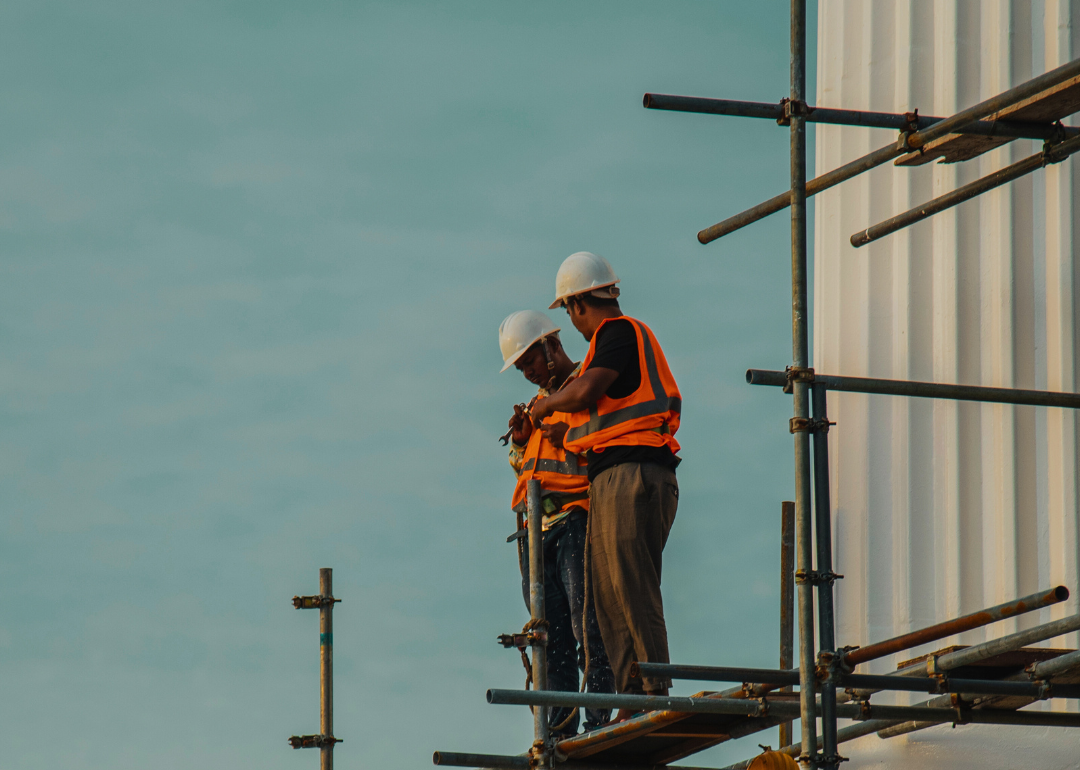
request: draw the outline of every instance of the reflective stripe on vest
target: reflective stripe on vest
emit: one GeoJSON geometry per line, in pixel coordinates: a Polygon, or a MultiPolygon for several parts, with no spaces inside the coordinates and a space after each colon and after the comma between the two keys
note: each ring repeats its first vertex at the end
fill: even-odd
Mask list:
{"type": "Polygon", "coordinates": [[[681,399],[677,397],[668,397],[661,381],[650,336],[645,330],[635,329],[641,337],[649,382],[655,398],[651,401],[635,404],[618,409],[603,415],[599,414],[597,405],[593,405],[589,411],[590,418],[586,424],[568,429],[566,439],[577,441],[592,433],[638,418],[669,412],[681,413],[681,399]]]}
{"type": "Polygon", "coordinates": [[[587,466],[580,464],[576,455],[570,453],[563,462],[553,459],[542,458],[537,465],[536,458],[529,458],[521,467],[522,472],[530,471],[534,468],[540,472],[548,472],[571,476],[587,476],[587,466]]]}

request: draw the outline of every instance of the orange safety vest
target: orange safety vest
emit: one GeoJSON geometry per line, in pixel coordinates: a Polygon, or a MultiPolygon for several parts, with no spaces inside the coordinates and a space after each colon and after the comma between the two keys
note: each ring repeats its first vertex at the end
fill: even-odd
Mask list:
{"type": "Polygon", "coordinates": [[[641,321],[625,316],[616,319],[605,319],[598,327],[591,340],[588,353],[582,364],[582,372],[587,370],[594,358],[596,342],[604,325],[615,320],[628,320],[634,328],[637,337],[640,373],[640,386],[626,398],[613,399],[604,394],[590,410],[572,413],[566,421],[570,426],[563,443],[570,452],[600,451],[609,446],[668,446],[674,454],[681,449],[674,437],[680,424],[681,395],[662,350],[652,331],[641,321]]]}
{"type": "MultiPolygon", "coordinates": [[[[539,429],[534,429],[525,448],[522,464],[512,500],[512,509],[518,513],[527,514],[527,482],[533,478],[541,482],[544,516],[549,517],[573,507],[589,510],[587,466],[584,458],[554,446],[539,429]]],[[[550,422],[566,421],[569,414],[554,412],[549,419],[550,422]]]]}

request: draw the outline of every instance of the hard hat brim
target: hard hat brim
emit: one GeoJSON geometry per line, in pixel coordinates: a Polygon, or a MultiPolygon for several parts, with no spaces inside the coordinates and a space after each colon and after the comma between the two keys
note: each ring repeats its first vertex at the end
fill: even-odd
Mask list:
{"type": "Polygon", "coordinates": [[[508,358],[506,359],[504,364],[500,371],[501,374],[515,364],[518,359],[534,345],[539,341],[553,334],[557,334],[562,328],[558,327],[535,338],[529,344],[524,346],[508,358]]]}
{"type": "Polygon", "coordinates": [[[564,306],[566,299],[613,286],[619,282],[619,279],[590,287],[583,290],[570,293],[557,297],[553,303],[547,309],[555,309],[564,306]]]}

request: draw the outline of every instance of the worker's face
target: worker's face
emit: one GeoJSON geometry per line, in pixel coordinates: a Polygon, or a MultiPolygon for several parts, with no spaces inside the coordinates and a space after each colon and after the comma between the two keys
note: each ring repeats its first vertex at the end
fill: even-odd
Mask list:
{"type": "Polygon", "coordinates": [[[527,351],[520,356],[515,363],[516,368],[532,383],[538,386],[543,386],[549,381],[550,377],[544,352],[542,347],[542,343],[538,342],[530,347],[527,351]]]}
{"type": "Polygon", "coordinates": [[[586,320],[585,315],[586,306],[582,301],[571,298],[564,306],[572,324],[584,336],[587,341],[591,340],[591,334],[592,330],[586,320]]]}

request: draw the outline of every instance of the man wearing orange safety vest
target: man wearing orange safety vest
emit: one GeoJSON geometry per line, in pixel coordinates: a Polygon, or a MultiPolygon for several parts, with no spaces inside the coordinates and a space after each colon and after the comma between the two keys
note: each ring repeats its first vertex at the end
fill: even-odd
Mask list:
{"type": "Polygon", "coordinates": [[[670,662],[660,587],[662,554],[678,506],[678,486],[675,473],[680,447],[674,436],[680,425],[681,396],[656,337],[643,322],[623,315],[618,302],[618,279],[607,260],[588,252],[577,252],[566,259],[557,273],[555,307],[564,306],[574,326],[591,343],[578,378],[532,408],[533,421],[553,444],[586,454],[590,491],[589,578],[603,638],[620,693],[668,694],[669,678],[631,678],[632,662],[670,662]]]}
{"type": "MultiPolygon", "coordinates": [[[[529,607],[529,563],[527,549],[520,547],[527,510],[526,490],[530,479],[540,480],[542,490],[545,605],[549,636],[547,649],[548,687],[555,690],[578,691],[580,669],[584,669],[588,692],[614,693],[614,681],[598,625],[595,609],[586,598],[585,563],[586,524],[589,507],[589,485],[584,457],[555,446],[528,419],[525,408],[519,405],[510,421],[512,444],[510,462],[518,477],[511,504],[517,514],[519,554],[524,600],[529,607]]],[[[499,339],[504,361],[503,372],[513,365],[540,389],[532,403],[536,404],[575,378],[579,367],[567,355],[559,342],[558,329],[546,315],[535,311],[520,311],[507,317],[500,326],[499,339]]],[[[551,733],[557,737],[577,734],[579,710],[557,707],[550,712],[551,733]]],[[[610,710],[586,709],[585,730],[595,729],[608,721],[610,710]]]]}

